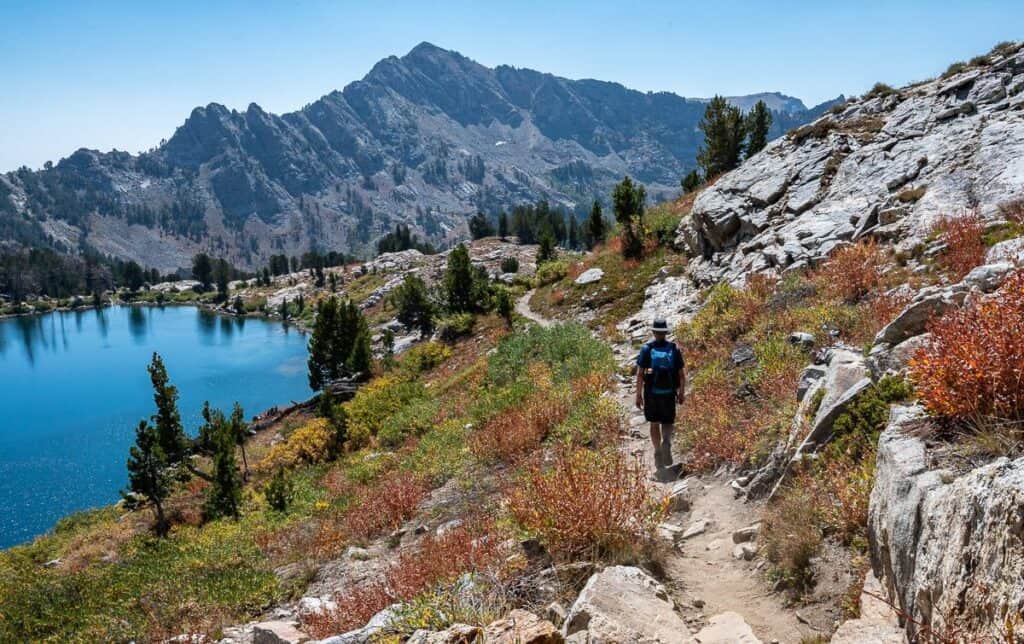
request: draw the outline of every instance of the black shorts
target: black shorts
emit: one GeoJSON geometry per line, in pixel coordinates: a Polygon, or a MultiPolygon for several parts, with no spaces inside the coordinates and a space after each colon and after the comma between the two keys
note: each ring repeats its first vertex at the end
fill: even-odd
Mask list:
{"type": "Polygon", "coordinates": [[[645,394],[644,399],[644,413],[645,419],[649,422],[665,423],[670,424],[675,422],[676,410],[676,398],[675,394],[645,394]]]}

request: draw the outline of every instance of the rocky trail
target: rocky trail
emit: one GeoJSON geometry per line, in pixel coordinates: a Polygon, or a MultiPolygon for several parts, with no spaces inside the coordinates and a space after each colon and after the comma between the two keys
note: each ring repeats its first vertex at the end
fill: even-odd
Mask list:
{"type": "MultiPolygon", "coordinates": [[[[651,485],[656,496],[674,496],[671,515],[662,526],[661,535],[672,543],[664,565],[665,583],[670,589],[683,617],[701,644],[774,642],[796,644],[805,638],[830,632],[835,626],[827,615],[807,613],[786,606],[784,594],[773,592],[763,573],[765,559],[757,557],[757,536],[762,504],[746,502],[734,492],[727,474],[684,477],[672,483],[659,483],[652,480],[655,469],[648,427],[643,415],[634,405],[635,385],[631,377],[619,376],[614,393],[628,420],[628,434],[623,437],[620,449],[641,460],[652,475],[651,485]]],[[[516,313],[545,327],[555,322],[530,308],[531,290],[516,302],[516,313]]],[[[611,347],[617,363],[624,364],[635,358],[635,351],[629,343],[613,343],[611,347]]]]}

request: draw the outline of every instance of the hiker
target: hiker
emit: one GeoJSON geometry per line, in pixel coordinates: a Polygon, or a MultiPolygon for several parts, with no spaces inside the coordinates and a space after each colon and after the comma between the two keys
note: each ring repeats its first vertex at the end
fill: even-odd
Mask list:
{"type": "Polygon", "coordinates": [[[685,396],[685,365],[680,351],[675,344],[667,340],[668,328],[666,319],[654,319],[651,329],[655,339],[642,347],[637,358],[636,406],[644,411],[645,418],[650,424],[650,434],[654,449],[654,458],[659,480],[670,478],[673,461],[671,442],[676,412],[676,404],[683,404],[685,396]]]}

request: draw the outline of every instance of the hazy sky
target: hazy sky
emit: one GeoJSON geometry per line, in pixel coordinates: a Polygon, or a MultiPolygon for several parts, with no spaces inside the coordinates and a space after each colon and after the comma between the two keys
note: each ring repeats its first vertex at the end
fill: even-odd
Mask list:
{"type": "Polygon", "coordinates": [[[273,113],[293,110],[364,75],[377,60],[392,54],[401,55],[423,40],[460,52],[486,65],[511,64],[574,78],[599,78],[642,90],[669,90],[688,97],[778,91],[802,98],[809,105],[839,94],[860,94],[878,80],[896,85],[938,74],[951,62],[985,52],[998,41],[1024,38],[1024,2],[1018,0],[955,2],[839,2],[835,0],[750,2],[515,1],[511,2],[352,2],[309,0],[278,2],[220,0],[157,2],[0,0],[0,171],[58,160],[80,147],[140,151],[170,136],[194,107],[216,101],[239,110],[254,101],[273,113]]]}

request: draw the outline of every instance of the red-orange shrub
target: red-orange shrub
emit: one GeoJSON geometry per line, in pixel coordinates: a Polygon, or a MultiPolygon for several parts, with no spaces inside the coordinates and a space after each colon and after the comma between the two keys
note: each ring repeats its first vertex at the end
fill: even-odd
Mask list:
{"type": "Polygon", "coordinates": [[[467,520],[466,525],[451,529],[440,536],[426,535],[416,548],[405,551],[389,566],[383,577],[354,587],[333,597],[337,608],[303,617],[303,624],[309,634],[321,638],[360,627],[378,612],[397,601],[410,599],[440,584],[450,582],[467,572],[484,572],[500,564],[501,542],[494,530],[493,521],[487,519],[467,520]]]}
{"type": "Polygon", "coordinates": [[[467,521],[472,527],[460,526],[450,530],[441,536],[429,535],[424,538],[417,549],[402,553],[387,574],[390,590],[396,597],[410,598],[440,583],[451,581],[468,572],[481,572],[496,564],[502,543],[493,532],[493,521],[484,521],[467,521]]]}
{"type": "Polygon", "coordinates": [[[429,491],[428,482],[421,477],[405,472],[397,472],[383,477],[358,493],[356,498],[346,511],[343,522],[343,532],[351,538],[360,539],[369,539],[391,530],[397,529],[403,523],[413,517],[418,505],[425,497],[429,491]]]}
{"type": "Polygon", "coordinates": [[[939,238],[946,246],[938,258],[943,268],[949,273],[951,278],[958,280],[965,276],[971,270],[984,262],[986,247],[983,240],[986,225],[975,209],[956,217],[943,217],[933,226],[933,231],[939,234],[939,238]]]}
{"type": "Polygon", "coordinates": [[[567,417],[570,407],[568,396],[563,392],[559,392],[548,386],[542,386],[540,390],[518,406],[510,408],[501,413],[472,435],[469,442],[471,451],[476,457],[486,462],[511,461],[528,454],[540,446],[550,430],[567,417]]]}
{"type": "Polygon", "coordinates": [[[830,297],[849,303],[855,303],[880,289],[884,282],[884,272],[887,262],[886,253],[874,239],[840,247],[832,252],[828,259],[815,273],[814,277],[820,291],[830,297]]]}
{"type": "Polygon", "coordinates": [[[917,352],[910,364],[910,374],[920,398],[933,414],[964,420],[991,417],[1010,419],[1024,419],[1024,331],[1024,272],[1017,272],[1009,278],[993,297],[971,303],[942,317],[930,325],[931,341],[917,352]]]}
{"type": "Polygon", "coordinates": [[[645,472],[640,461],[629,461],[625,455],[614,449],[598,452],[586,449],[566,449],[561,452],[549,466],[537,462],[530,464],[507,495],[509,513],[520,525],[539,537],[552,555],[563,558],[583,556],[608,557],[630,552],[645,540],[662,515],[662,509],[648,495],[645,472]]]}
{"type": "Polygon", "coordinates": [[[384,581],[374,581],[354,587],[334,596],[337,609],[303,615],[301,620],[305,631],[314,638],[322,639],[362,627],[375,615],[392,604],[394,600],[384,581]]]}
{"type": "Polygon", "coordinates": [[[722,462],[741,464],[748,458],[762,428],[762,417],[753,410],[751,403],[735,398],[735,386],[720,378],[713,384],[707,384],[696,389],[688,395],[680,414],[677,426],[686,429],[693,429],[696,440],[689,448],[687,465],[692,469],[703,470],[722,462]]]}

